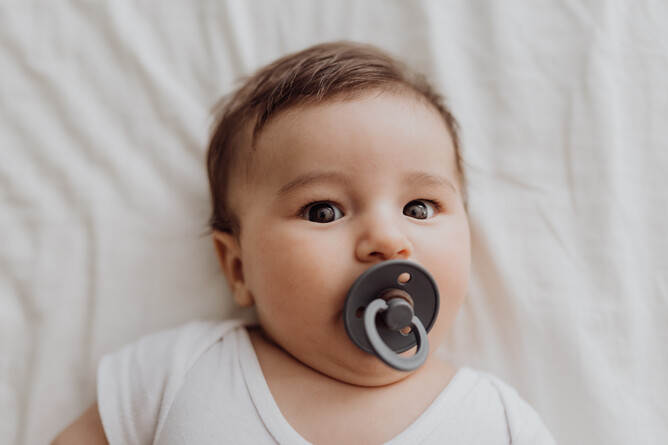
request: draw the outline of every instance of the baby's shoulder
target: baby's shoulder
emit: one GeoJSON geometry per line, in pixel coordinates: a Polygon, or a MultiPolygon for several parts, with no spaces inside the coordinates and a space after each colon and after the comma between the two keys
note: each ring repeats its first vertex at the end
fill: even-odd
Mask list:
{"type": "Polygon", "coordinates": [[[136,342],[127,346],[129,348],[136,348],[179,351],[184,350],[195,352],[202,348],[207,348],[225,337],[236,330],[244,327],[244,323],[239,320],[194,320],[182,325],[149,334],[141,338],[136,342]]]}
{"type": "Polygon", "coordinates": [[[492,436],[498,437],[498,431],[507,431],[509,442],[515,444],[523,443],[532,444],[553,444],[554,440],[551,436],[538,413],[522,398],[514,388],[499,378],[489,373],[468,368],[462,368],[457,373],[444,392],[449,398],[461,419],[462,424],[475,423],[469,426],[479,434],[488,433],[492,436]]]}
{"type": "Polygon", "coordinates": [[[98,404],[102,422],[112,444],[114,438],[117,443],[149,443],[159,430],[170,407],[190,370],[213,348],[224,344],[227,339],[233,339],[235,333],[244,328],[244,323],[240,321],[194,321],[178,327],[149,334],[111,354],[104,356],[98,367],[98,404]]]}
{"type": "Polygon", "coordinates": [[[243,327],[243,322],[236,320],[217,321],[211,320],[195,320],[174,328],[167,329],[148,334],[134,342],[127,345],[116,352],[103,358],[103,362],[113,357],[117,362],[127,360],[140,363],[144,366],[152,368],[160,367],[179,368],[188,368],[204,353],[212,346],[237,330],[243,327]]]}
{"type": "Polygon", "coordinates": [[[470,403],[476,403],[483,399],[497,408],[508,409],[514,409],[521,405],[522,399],[514,388],[501,379],[490,373],[466,367],[459,369],[455,376],[446,389],[456,393],[460,396],[463,402],[470,403]]]}

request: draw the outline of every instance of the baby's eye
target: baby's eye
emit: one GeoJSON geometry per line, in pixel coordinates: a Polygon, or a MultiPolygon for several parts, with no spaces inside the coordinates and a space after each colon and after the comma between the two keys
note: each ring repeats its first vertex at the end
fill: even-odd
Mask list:
{"type": "Polygon", "coordinates": [[[312,222],[321,223],[329,223],[339,219],[343,216],[343,212],[334,204],[330,202],[316,202],[305,207],[303,211],[302,216],[312,222]]]}
{"type": "Polygon", "coordinates": [[[431,202],[424,200],[413,200],[404,206],[403,210],[403,214],[412,218],[419,219],[426,219],[431,218],[434,214],[435,210],[433,205],[431,202]]]}

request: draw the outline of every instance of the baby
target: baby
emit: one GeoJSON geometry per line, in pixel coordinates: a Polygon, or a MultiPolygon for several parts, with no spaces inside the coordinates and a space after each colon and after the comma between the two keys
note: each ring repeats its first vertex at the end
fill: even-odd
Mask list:
{"type": "Polygon", "coordinates": [[[101,360],[98,377],[98,402],[56,439],[56,443],[169,444],[308,444],[554,444],[538,415],[510,387],[488,374],[444,363],[433,353],[449,331],[466,294],[470,265],[470,241],[463,176],[455,119],[426,81],[375,48],[347,43],[322,44],[285,57],[258,71],[242,87],[221,102],[208,153],[208,170],[213,202],[212,227],[215,250],[237,305],[257,308],[258,326],[237,321],[198,322],[147,337],[101,360]],[[433,275],[442,296],[438,316],[428,336],[430,351],[423,365],[412,371],[398,371],[355,345],[347,335],[341,314],[348,289],[360,275],[374,265],[397,258],[422,265],[433,275]]]}

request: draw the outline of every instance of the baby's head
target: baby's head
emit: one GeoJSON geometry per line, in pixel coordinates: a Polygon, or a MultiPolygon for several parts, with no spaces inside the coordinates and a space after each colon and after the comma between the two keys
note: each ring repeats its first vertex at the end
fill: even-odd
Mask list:
{"type": "Polygon", "coordinates": [[[238,218],[230,207],[229,190],[236,169],[241,171],[255,148],[258,137],[269,121],[289,110],[303,106],[329,103],[342,100],[350,100],[372,92],[383,92],[404,95],[431,107],[440,114],[452,140],[458,179],[464,194],[464,180],[456,120],[438,95],[423,77],[374,47],[342,42],[317,45],[297,53],[286,56],[259,70],[238,89],[221,100],[217,107],[217,119],[210,142],[208,156],[208,169],[213,208],[210,225],[215,230],[235,233],[240,229],[238,218]]]}
{"type": "Polygon", "coordinates": [[[429,336],[432,350],[440,343],[451,326],[466,292],[470,264],[468,223],[464,203],[464,183],[455,119],[424,79],[377,49],[348,43],[321,44],[277,60],[250,77],[242,87],[221,102],[208,153],[208,170],[213,202],[211,225],[220,262],[238,305],[255,305],[262,328],[268,338],[302,363],[336,379],[362,385],[384,385],[405,376],[381,364],[378,359],[357,349],[347,337],[341,317],[346,292],[355,279],[372,264],[391,259],[406,259],[418,262],[432,272],[441,292],[441,308],[438,319],[429,336]]]}

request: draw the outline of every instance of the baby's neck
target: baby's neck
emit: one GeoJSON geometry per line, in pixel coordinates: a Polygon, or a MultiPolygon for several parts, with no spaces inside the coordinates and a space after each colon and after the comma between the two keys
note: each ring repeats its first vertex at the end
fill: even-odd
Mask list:
{"type": "Polygon", "coordinates": [[[376,387],[364,387],[343,382],[316,371],[300,362],[276,345],[265,338],[261,331],[252,329],[249,334],[263,373],[272,394],[284,417],[299,434],[312,443],[370,443],[387,441],[402,432],[421,415],[444,389],[457,371],[454,367],[435,358],[429,358],[421,368],[393,384],[376,387]]]}

